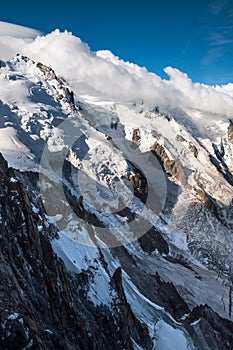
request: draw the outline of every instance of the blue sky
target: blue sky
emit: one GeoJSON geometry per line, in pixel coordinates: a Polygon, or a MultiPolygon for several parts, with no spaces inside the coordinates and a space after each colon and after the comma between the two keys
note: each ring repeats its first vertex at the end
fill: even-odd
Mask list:
{"type": "Polygon", "coordinates": [[[167,75],[162,70],[167,66],[175,67],[188,74],[192,80],[210,84],[221,84],[233,82],[233,0],[176,0],[145,0],[141,2],[124,0],[112,1],[102,0],[94,1],[90,0],[83,1],[55,2],[42,0],[38,3],[21,0],[8,2],[4,1],[1,5],[0,20],[23,25],[38,29],[44,33],[48,33],[57,28],[61,30],[67,29],[87,43],[92,50],[108,49],[121,58],[136,63],[166,79],[167,75]]]}

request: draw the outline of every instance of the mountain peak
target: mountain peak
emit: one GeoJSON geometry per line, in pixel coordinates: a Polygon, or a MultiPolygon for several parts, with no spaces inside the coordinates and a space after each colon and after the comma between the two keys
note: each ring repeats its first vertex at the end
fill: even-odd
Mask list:
{"type": "Polygon", "coordinates": [[[1,171],[0,196],[1,258],[0,269],[3,273],[0,299],[4,300],[0,311],[2,322],[0,347],[11,349],[13,341],[20,339],[19,346],[30,349],[66,348],[133,349],[174,349],[174,343],[179,344],[179,350],[212,349],[231,350],[232,332],[232,217],[233,155],[231,110],[232,102],[232,90],[195,84],[184,74],[172,68],[168,69],[171,79],[166,81],[138,66],[120,59],[108,51],[94,53],[82,41],[71,34],[57,32],[27,40],[12,37],[11,46],[20,53],[12,59],[0,64],[0,150],[11,168],[0,154],[1,171]]]}

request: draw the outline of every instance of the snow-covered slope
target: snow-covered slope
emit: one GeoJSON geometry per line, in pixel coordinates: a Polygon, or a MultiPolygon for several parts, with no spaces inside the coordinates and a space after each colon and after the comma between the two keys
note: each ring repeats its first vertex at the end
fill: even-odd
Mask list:
{"type": "MultiPolygon", "coordinates": [[[[209,339],[204,330],[210,312],[216,312],[222,317],[231,319],[232,267],[232,233],[233,163],[232,124],[230,120],[233,102],[231,85],[223,87],[209,87],[193,83],[182,73],[169,68],[170,81],[166,81],[138,66],[121,60],[108,51],[93,53],[88,46],[69,33],[56,32],[28,41],[22,38],[27,37],[27,30],[18,43],[19,53],[30,55],[30,59],[20,54],[5,62],[1,61],[0,76],[0,150],[11,166],[17,169],[19,178],[36,194],[32,209],[42,223],[38,228],[39,232],[53,224],[58,234],[52,238],[53,251],[63,260],[69,272],[83,278],[87,300],[97,308],[105,305],[115,316],[122,311],[124,297],[139,321],[146,325],[155,348],[162,349],[174,349],[171,337],[175,338],[181,349],[212,349],[213,345],[220,349],[213,335],[221,321],[211,326],[209,339]],[[33,179],[39,172],[39,179],[36,185],[27,179],[29,171],[33,179]],[[213,311],[202,307],[198,312],[194,308],[201,304],[207,304],[213,311]],[[84,200],[80,206],[80,195],[84,200]]],[[[135,336],[131,338],[135,349],[140,349],[135,336]]]]}

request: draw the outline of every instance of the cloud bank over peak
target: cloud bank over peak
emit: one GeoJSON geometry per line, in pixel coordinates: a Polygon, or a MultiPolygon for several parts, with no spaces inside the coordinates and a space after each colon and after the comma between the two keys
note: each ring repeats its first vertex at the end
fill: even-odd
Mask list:
{"type": "Polygon", "coordinates": [[[34,40],[37,36],[42,34],[37,30],[33,29],[23,26],[4,22],[0,21],[0,59],[5,60],[13,58],[25,45],[25,44],[30,42],[34,40]]]}
{"type": "Polygon", "coordinates": [[[62,32],[56,30],[51,33],[44,36],[34,32],[34,35],[28,35],[17,37],[12,32],[12,26],[10,33],[11,41],[7,35],[7,28],[1,29],[4,25],[0,21],[0,45],[2,59],[11,59],[17,52],[50,66],[60,75],[64,76],[75,91],[80,91],[80,86],[85,87],[99,95],[117,101],[128,101],[143,100],[148,103],[153,105],[157,104],[166,109],[173,108],[193,108],[202,110],[208,112],[224,115],[228,118],[232,116],[233,110],[233,84],[228,84],[224,86],[210,86],[199,83],[195,83],[184,73],[175,68],[167,67],[164,69],[170,79],[162,79],[157,75],[147,71],[146,67],[140,67],[136,64],[124,61],[107,50],[94,52],[91,51],[88,45],[81,41],[81,39],[66,31],[62,32]],[[2,31],[5,35],[1,35],[2,31]]]}
{"type": "Polygon", "coordinates": [[[170,67],[163,69],[168,75],[170,79],[169,82],[182,98],[184,98],[187,107],[198,109],[215,114],[223,114],[229,117],[232,116],[233,110],[233,84],[228,84],[224,86],[210,86],[203,84],[199,83],[195,83],[190,79],[186,73],[183,73],[177,69],[170,67]]]}
{"type": "Polygon", "coordinates": [[[4,22],[0,21],[0,36],[9,36],[19,38],[25,38],[23,39],[30,38],[35,38],[36,36],[41,34],[41,32],[37,30],[23,26],[15,24],[9,23],[4,22]]]}

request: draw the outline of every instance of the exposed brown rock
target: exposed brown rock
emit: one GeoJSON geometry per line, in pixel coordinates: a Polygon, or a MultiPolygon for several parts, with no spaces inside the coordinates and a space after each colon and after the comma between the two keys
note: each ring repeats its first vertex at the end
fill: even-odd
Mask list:
{"type": "Polygon", "coordinates": [[[193,153],[196,158],[197,158],[198,154],[198,150],[197,147],[190,142],[189,144],[189,148],[192,153],[193,153]]]}
{"type": "Polygon", "coordinates": [[[57,77],[53,69],[39,62],[38,64],[37,62],[37,67],[43,72],[45,80],[51,81],[49,80],[57,79],[57,77]]]}
{"type": "Polygon", "coordinates": [[[196,197],[200,199],[202,203],[204,203],[211,211],[212,212],[217,215],[217,209],[216,205],[213,200],[211,200],[210,196],[208,196],[206,192],[202,189],[198,188],[194,188],[194,190],[196,197]]]}
{"type": "Polygon", "coordinates": [[[156,142],[151,146],[150,150],[155,151],[158,156],[161,160],[163,164],[165,171],[173,176],[184,186],[186,186],[187,182],[187,178],[184,170],[182,165],[180,161],[176,161],[169,158],[163,146],[161,145],[157,142],[156,142]]]}
{"type": "Polygon", "coordinates": [[[229,122],[228,131],[227,129],[227,134],[229,142],[233,145],[233,122],[232,118],[229,122]]]}
{"type": "Polygon", "coordinates": [[[147,198],[148,190],[147,183],[146,179],[141,172],[137,172],[133,175],[131,175],[129,180],[131,185],[132,185],[134,194],[136,196],[139,198],[145,203],[145,202],[147,198]]]}
{"type": "Polygon", "coordinates": [[[140,144],[141,139],[140,130],[138,129],[133,129],[132,141],[133,141],[138,144],[140,144]]]}

